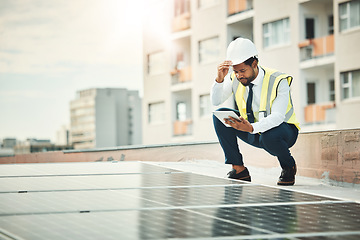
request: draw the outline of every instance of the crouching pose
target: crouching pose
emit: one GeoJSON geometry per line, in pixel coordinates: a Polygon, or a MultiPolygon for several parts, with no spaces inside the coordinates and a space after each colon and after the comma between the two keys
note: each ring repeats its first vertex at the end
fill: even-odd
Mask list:
{"type": "Polygon", "coordinates": [[[299,123],[295,115],[290,93],[290,86],[292,77],[279,71],[263,67],[258,64],[257,51],[255,46],[250,40],[242,38],[238,38],[229,44],[227,51],[227,60],[218,65],[217,72],[217,76],[211,91],[211,97],[213,105],[220,105],[234,94],[238,110],[223,108],[218,109],[218,111],[234,111],[240,118],[229,117],[225,119],[225,123],[229,126],[224,125],[217,117],[213,116],[214,127],[221,146],[225,155],[225,164],[232,164],[232,169],[228,174],[228,178],[252,181],[248,169],[244,166],[243,157],[237,143],[237,138],[251,145],[265,150],[272,155],[277,157],[282,169],[277,185],[292,185],[295,183],[296,167],[295,161],[289,150],[295,143],[298,137],[299,123]],[[231,66],[233,71],[229,72],[231,66]]]}

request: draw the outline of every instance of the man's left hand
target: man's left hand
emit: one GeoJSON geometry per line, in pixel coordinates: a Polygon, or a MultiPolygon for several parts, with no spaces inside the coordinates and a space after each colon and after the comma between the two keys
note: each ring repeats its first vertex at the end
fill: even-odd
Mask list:
{"type": "Polygon", "coordinates": [[[229,125],[235,129],[245,132],[253,132],[253,128],[249,121],[240,116],[240,120],[229,116],[229,118],[225,118],[225,123],[229,125]]]}

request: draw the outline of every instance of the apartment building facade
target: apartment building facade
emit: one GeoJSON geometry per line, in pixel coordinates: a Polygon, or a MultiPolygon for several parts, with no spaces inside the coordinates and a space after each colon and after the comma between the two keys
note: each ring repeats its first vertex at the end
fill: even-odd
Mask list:
{"type": "Polygon", "coordinates": [[[85,149],[94,148],[113,147],[127,145],[141,144],[142,135],[141,114],[141,100],[137,91],[130,91],[126,89],[118,88],[107,88],[105,89],[97,88],[78,91],[77,96],[75,100],[71,101],[70,105],[71,127],[71,141],[75,149],[85,149]]]}
{"type": "MultiPolygon", "coordinates": [[[[360,47],[357,43],[360,39],[360,0],[226,0],[154,0],[149,2],[144,19],[144,56],[143,143],[160,143],[215,140],[216,136],[212,124],[211,112],[215,109],[210,102],[210,90],[216,75],[216,66],[225,59],[227,45],[236,37],[245,37],[254,41],[259,53],[260,65],[274,68],[292,75],[294,79],[291,88],[294,106],[303,131],[314,131],[360,127],[359,114],[356,110],[360,107],[360,68],[359,53],[360,47]]],[[[234,99],[229,99],[223,106],[234,107],[234,99]]]]}

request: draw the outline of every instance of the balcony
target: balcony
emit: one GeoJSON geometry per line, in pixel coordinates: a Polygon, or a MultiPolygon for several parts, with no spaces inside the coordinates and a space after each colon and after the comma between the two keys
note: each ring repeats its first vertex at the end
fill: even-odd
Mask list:
{"type": "Polygon", "coordinates": [[[180,69],[174,69],[171,71],[172,81],[172,85],[180,84],[183,83],[191,81],[192,77],[192,70],[190,66],[185,67],[180,69]]]}
{"type": "Polygon", "coordinates": [[[314,104],[308,105],[304,108],[305,122],[307,124],[317,124],[317,123],[321,124],[334,123],[335,121],[335,103],[333,102],[328,102],[330,103],[314,104]]]}
{"type": "Polygon", "coordinates": [[[185,30],[190,28],[190,12],[186,12],[174,18],[173,21],[172,28],[173,32],[176,32],[185,30]]]}
{"type": "Polygon", "coordinates": [[[249,10],[253,8],[252,4],[252,0],[228,0],[228,16],[232,15],[249,10]]]}
{"type": "Polygon", "coordinates": [[[191,25],[190,0],[175,0],[174,5],[174,10],[175,12],[174,17],[172,23],[172,31],[175,32],[183,31],[190,28],[191,25]]]}
{"type": "Polygon", "coordinates": [[[308,39],[304,41],[299,43],[298,45],[300,49],[300,55],[301,61],[305,61],[311,59],[323,57],[331,55],[334,53],[334,35],[327,35],[329,36],[319,37],[321,38],[308,39]]]}
{"type": "Polygon", "coordinates": [[[192,133],[192,120],[188,119],[189,120],[179,121],[181,120],[176,120],[173,125],[173,135],[176,136],[182,136],[191,135],[192,133]]]}

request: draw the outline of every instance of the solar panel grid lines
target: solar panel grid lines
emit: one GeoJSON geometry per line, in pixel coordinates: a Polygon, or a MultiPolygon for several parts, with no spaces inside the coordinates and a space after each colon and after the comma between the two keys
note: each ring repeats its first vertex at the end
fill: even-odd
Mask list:
{"type": "Polygon", "coordinates": [[[151,164],[147,164],[146,166],[140,162],[118,162],[88,162],[56,163],[37,163],[35,168],[33,164],[2,164],[0,170],[0,177],[11,177],[34,176],[41,176],[74,175],[89,174],[93,175],[100,174],[104,174],[104,175],[113,173],[122,174],[130,173],[133,174],[159,173],[170,172],[181,172],[177,170],[161,167],[151,164]]]}
{"type": "Polygon", "coordinates": [[[101,163],[24,164],[0,166],[0,174],[6,172],[0,179],[0,228],[0,237],[8,235],[15,239],[229,239],[360,239],[360,204],[354,202],[288,190],[278,187],[267,186],[184,172],[140,162],[105,162],[101,163]]]}
{"type": "MultiPolygon", "coordinates": [[[[280,239],[301,240],[301,239],[306,240],[326,240],[324,239],[333,240],[345,239],[350,240],[358,240],[359,238],[359,232],[357,231],[355,232],[330,232],[326,233],[329,235],[325,236],[324,237],[323,233],[312,233],[302,234],[304,233],[299,234],[295,233],[287,234],[272,234],[271,236],[264,234],[251,235],[241,236],[228,236],[216,237],[212,237],[211,240],[240,240],[244,239],[248,240],[271,239],[276,239],[276,240],[280,239]]],[[[210,238],[203,238],[199,237],[201,238],[188,238],[185,240],[207,240],[210,238]]],[[[170,238],[173,240],[179,240],[184,238],[170,238]]]]}
{"type": "Polygon", "coordinates": [[[22,240],[24,239],[20,237],[15,235],[14,234],[7,231],[1,228],[0,229],[0,239],[3,240],[22,240]]]}

